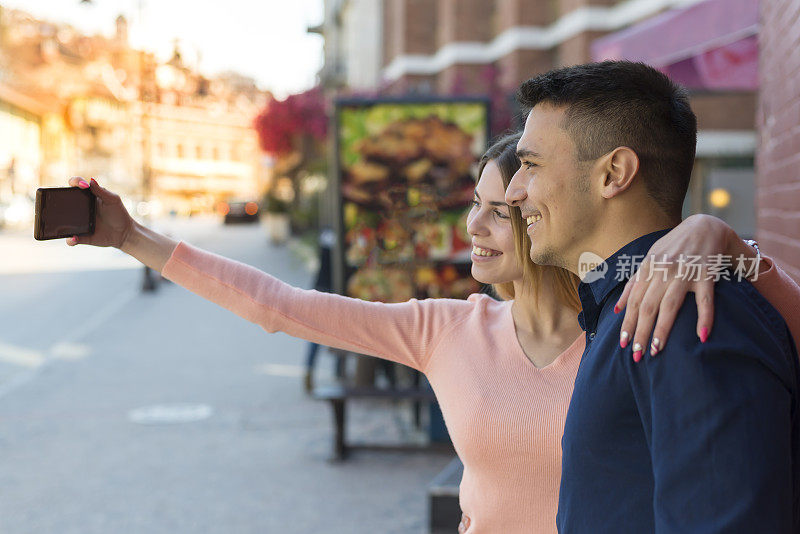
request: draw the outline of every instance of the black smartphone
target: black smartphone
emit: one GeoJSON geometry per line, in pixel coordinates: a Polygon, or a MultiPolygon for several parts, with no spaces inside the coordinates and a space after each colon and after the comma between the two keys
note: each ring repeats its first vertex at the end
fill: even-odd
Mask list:
{"type": "Polygon", "coordinates": [[[74,235],[90,235],[95,232],[96,198],[89,188],[85,189],[74,187],[58,187],[56,188],[38,188],[36,194],[34,236],[35,240],[46,240],[70,237],[74,235]]]}

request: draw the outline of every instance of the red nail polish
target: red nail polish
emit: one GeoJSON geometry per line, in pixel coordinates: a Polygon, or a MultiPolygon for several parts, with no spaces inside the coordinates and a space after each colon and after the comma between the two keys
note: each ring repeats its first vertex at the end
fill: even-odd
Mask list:
{"type": "Polygon", "coordinates": [[[614,309],[614,313],[617,314],[618,314],[620,310],[619,309],[618,305],[615,305],[614,309]]]}
{"type": "Polygon", "coordinates": [[[78,183],[78,187],[83,188],[88,188],[91,186],[85,180],[81,179],[78,183]]]}
{"type": "Polygon", "coordinates": [[[700,335],[700,339],[702,343],[705,343],[708,337],[708,328],[706,327],[702,327],[700,335]]]}
{"type": "Polygon", "coordinates": [[[641,359],[642,355],[642,351],[640,350],[633,353],[633,360],[638,363],[641,359]]]}
{"type": "Polygon", "coordinates": [[[99,185],[95,179],[93,178],[91,178],[91,182],[95,184],[95,185],[99,185]]]}

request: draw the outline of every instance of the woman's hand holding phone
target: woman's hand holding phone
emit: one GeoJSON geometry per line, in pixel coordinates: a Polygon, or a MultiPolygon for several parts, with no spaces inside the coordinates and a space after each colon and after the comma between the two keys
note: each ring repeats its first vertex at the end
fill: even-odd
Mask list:
{"type": "Polygon", "coordinates": [[[92,178],[90,184],[77,176],[68,180],[71,187],[90,188],[97,200],[95,227],[94,234],[88,235],[74,236],[66,240],[68,245],[85,244],[103,247],[115,247],[135,258],[152,269],[161,272],[179,242],[138,223],[130,216],[118,195],[102,187],[92,178]]]}
{"type": "Polygon", "coordinates": [[[96,196],[96,216],[94,233],[90,235],[74,236],[67,239],[67,244],[71,246],[78,244],[92,245],[102,247],[112,247],[121,248],[132,232],[135,224],[134,220],[127,211],[118,195],[102,187],[93,178],[89,183],[79,177],[74,177],[69,180],[69,185],[73,187],[90,188],[92,193],[96,196]]]}

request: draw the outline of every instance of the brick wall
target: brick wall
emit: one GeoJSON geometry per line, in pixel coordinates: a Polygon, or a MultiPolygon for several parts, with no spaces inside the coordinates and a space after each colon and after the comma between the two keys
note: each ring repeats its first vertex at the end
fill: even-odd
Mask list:
{"type": "Polygon", "coordinates": [[[757,95],[753,92],[730,92],[728,93],[698,93],[691,96],[691,105],[698,119],[698,129],[703,130],[755,130],[755,120],[757,95]],[[730,111],[736,109],[736,114],[730,111]]]}
{"type": "Polygon", "coordinates": [[[606,35],[606,32],[590,31],[585,31],[563,42],[558,46],[556,56],[556,63],[555,67],[569,66],[585,63],[591,59],[591,55],[590,48],[593,41],[598,38],[606,35]]]}
{"type": "Polygon", "coordinates": [[[531,2],[528,0],[496,0],[495,29],[495,33],[498,34],[510,28],[521,26],[546,26],[553,22],[555,18],[554,2],[545,1],[531,2]]]}
{"type": "MultiPolygon", "coordinates": [[[[607,6],[615,3],[610,0],[412,0],[384,0],[384,67],[396,57],[408,54],[434,55],[442,46],[456,42],[489,42],[498,34],[510,28],[532,26],[546,26],[552,23],[557,15],[584,6],[607,6]]],[[[590,59],[589,48],[593,40],[601,36],[603,32],[585,31],[549,50],[515,50],[494,62],[496,78],[490,82],[512,94],[524,80],[554,67],[583,63],[590,59]]],[[[385,94],[400,95],[407,93],[477,94],[489,91],[487,86],[486,65],[454,64],[432,75],[408,74],[384,87],[385,94]]],[[[755,120],[756,96],[753,92],[707,93],[693,94],[692,104],[698,116],[700,129],[708,130],[753,130],[755,120]]],[[[784,116],[779,119],[785,122],[790,117],[784,116]]],[[[790,56],[786,48],[780,52],[790,56]]]]}
{"type": "Polygon", "coordinates": [[[534,76],[548,71],[552,69],[554,63],[552,50],[516,50],[497,61],[500,75],[499,85],[512,93],[516,91],[520,84],[524,81],[534,76]]]}
{"type": "Polygon", "coordinates": [[[759,129],[759,147],[757,153],[757,237],[764,251],[773,256],[796,281],[800,282],[800,45],[800,0],[772,0],[760,2],[761,15],[760,44],[760,88],[758,101],[757,122],[759,129]]]}
{"type": "Polygon", "coordinates": [[[391,63],[393,59],[402,53],[401,39],[402,29],[403,0],[384,0],[382,13],[383,21],[383,59],[382,66],[384,67],[391,63]]]}
{"type": "Polygon", "coordinates": [[[384,0],[383,23],[384,47],[383,66],[389,65],[397,56],[418,54],[425,55],[434,54],[437,49],[437,37],[438,11],[436,3],[431,0],[384,0]]]}
{"type": "Polygon", "coordinates": [[[438,43],[439,47],[454,42],[489,42],[493,36],[492,19],[495,7],[493,0],[438,0],[438,43]]]}
{"type": "Polygon", "coordinates": [[[435,3],[430,0],[405,0],[405,10],[403,14],[405,26],[405,30],[403,35],[404,45],[403,54],[434,54],[438,48],[437,43],[438,11],[435,3]]]}
{"type": "Polygon", "coordinates": [[[582,7],[601,6],[607,7],[612,6],[618,3],[618,0],[561,0],[557,2],[558,12],[559,16],[564,15],[582,7]]]}
{"type": "Polygon", "coordinates": [[[449,67],[440,72],[437,77],[437,91],[442,94],[469,95],[474,95],[485,94],[491,90],[491,80],[487,78],[486,71],[487,65],[466,64],[466,65],[457,64],[449,67]]]}

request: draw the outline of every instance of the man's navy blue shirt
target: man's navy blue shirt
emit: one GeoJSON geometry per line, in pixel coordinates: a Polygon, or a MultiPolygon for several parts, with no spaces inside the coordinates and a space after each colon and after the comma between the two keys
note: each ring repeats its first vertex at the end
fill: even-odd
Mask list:
{"type": "Polygon", "coordinates": [[[688,293],[664,348],[653,358],[646,350],[640,363],[633,363],[631,348],[621,349],[618,342],[623,315],[612,312],[626,281],[616,279],[618,268],[627,258],[645,255],[653,243],[669,231],[663,230],[639,237],[606,260],[606,276],[578,287],[583,310],[578,317],[587,339],[568,413],[562,442],[563,464],[557,523],[560,533],[693,533],[697,532],[768,533],[800,532],[798,489],[800,483],[798,406],[798,365],[796,349],[783,318],[748,281],[722,280],[715,284],[713,329],[706,343],[701,343],[696,335],[697,313],[694,293],[688,293]]]}

